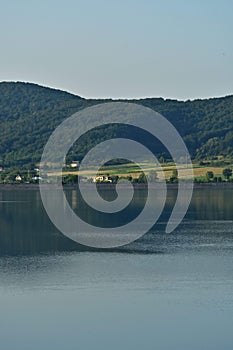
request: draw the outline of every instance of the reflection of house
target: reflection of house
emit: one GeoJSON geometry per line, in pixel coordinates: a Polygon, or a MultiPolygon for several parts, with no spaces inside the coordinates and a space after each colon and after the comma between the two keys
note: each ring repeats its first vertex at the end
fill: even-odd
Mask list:
{"type": "Polygon", "coordinates": [[[102,175],[98,175],[100,176],[97,176],[93,178],[93,182],[97,183],[98,182],[112,183],[112,179],[108,176],[102,175]]]}
{"type": "Polygon", "coordinates": [[[19,175],[18,174],[15,178],[16,181],[22,181],[22,177],[19,175]]]}
{"type": "Polygon", "coordinates": [[[90,182],[88,178],[84,177],[79,177],[79,181],[83,183],[87,183],[90,182]]]}
{"type": "Polygon", "coordinates": [[[79,166],[79,161],[72,161],[70,165],[71,168],[75,168],[79,166]]]}

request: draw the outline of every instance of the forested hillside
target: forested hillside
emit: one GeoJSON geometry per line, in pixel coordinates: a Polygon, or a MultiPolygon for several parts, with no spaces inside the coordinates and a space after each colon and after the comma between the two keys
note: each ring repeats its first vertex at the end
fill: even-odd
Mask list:
{"type": "MultiPolygon", "coordinates": [[[[25,83],[1,82],[0,87],[0,166],[20,166],[39,162],[43,147],[52,131],[66,117],[81,109],[94,104],[104,102],[104,100],[89,100],[58,90],[43,87],[35,84],[25,83]]],[[[233,96],[190,101],[165,100],[161,98],[153,98],[127,101],[141,104],[161,113],[174,125],[183,137],[185,141],[193,159],[204,159],[219,156],[229,157],[233,158],[233,96]]],[[[98,129],[91,133],[74,147],[70,154],[70,158],[81,159],[87,150],[95,144],[104,139],[119,136],[123,131],[123,135],[128,136],[131,131],[126,129],[118,130],[113,124],[112,126],[98,129]]],[[[158,156],[167,156],[166,151],[161,145],[157,144],[154,149],[158,156]]],[[[143,133],[138,138],[143,141],[143,133]]],[[[144,139],[146,144],[151,140],[144,139]]]]}

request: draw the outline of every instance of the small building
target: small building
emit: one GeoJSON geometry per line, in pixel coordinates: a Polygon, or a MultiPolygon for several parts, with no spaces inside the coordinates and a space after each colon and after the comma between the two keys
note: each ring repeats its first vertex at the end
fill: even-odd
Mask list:
{"type": "Polygon", "coordinates": [[[0,172],[4,171],[3,170],[3,167],[0,167],[0,172]]]}
{"type": "Polygon", "coordinates": [[[79,165],[79,161],[72,161],[70,165],[71,168],[77,168],[79,165]]]}
{"type": "Polygon", "coordinates": [[[102,182],[107,183],[112,183],[112,179],[108,176],[102,175],[100,175],[95,177],[94,176],[93,181],[94,183],[98,183],[102,182]]]}
{"type": "Polygon", "coordinates": [[[18,174],[15,178],[15,180],[19,182],[22,181],[22,177],[19,175],[18,174]]]}

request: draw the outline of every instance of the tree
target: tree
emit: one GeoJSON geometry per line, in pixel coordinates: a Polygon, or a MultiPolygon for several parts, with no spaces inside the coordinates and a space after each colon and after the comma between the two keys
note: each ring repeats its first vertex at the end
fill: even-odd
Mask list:
{"type": "Polygon", "coordinates": [[[119,178],[119,176],[118,175],[115,175],[111,176],[112,183],[116,184],[118,182],[119,178]]]}
{"type": "Polygon", "coordinates": [[[138,183],[147,183],[147,181],[145,173],[144,172],[140,174],[138,178],[138,183]]]}
{"type": "Polygon", "coordinates": [[[211,171],[207,171],[206,174],[206,178],[209,183],[211,180],[213,180],[214,176],[214,173],[211,171]]]}
{"type": "Polygon", "coordinates": [[[174,183],[178,182],[178,173],[177,169],[173,169],[172,174],[172,176],[170,178],[170,182],[174,183]]]}
{"type": "Polygon", "coordinates": [[[150,171],[148,175],[149,181],[154,182],[156,182],[158,179],[158,175],[156,171],[154,170],[155,171],[150,171]]]}
{"type": "Polygon", "coordinates": [[[232,175],[232,169],[228,168],[224,168],[222,173],[226,180],[229,181],[229,180],[232,175]]]}
{"type": "Polygon", "coordinates": [[[26,180],[29,182],[31,181],[31,174],[29,169],[28,168],[26,180]]]}

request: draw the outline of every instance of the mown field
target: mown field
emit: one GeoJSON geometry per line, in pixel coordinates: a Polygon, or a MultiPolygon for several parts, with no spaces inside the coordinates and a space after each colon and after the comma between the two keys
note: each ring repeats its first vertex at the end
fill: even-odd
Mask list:
{"type": "MultiPolygon", "coordinates": [[[[164,175],[167,179],[171,177],[173,172],[177,167],[173,164],[166,164],[161,166],[161,168],[155,166],[150,163],[144,163],[140,164],[140,167],[135,164],[129,163],[130,164],[115,165],[109,166],[105,166],[100,169],[99,174],[109,174],[110,176],[114,176],[118,175],[119,177],[123,177],[132,176],[132,178],[138,177],[142,171],[139,167],[143,168],[147,174],[156,170],[158,178],[162,179],[164,175]]],[[[193,169],[194,177],[199,178],[204,178],[208,171],[212,171],[214,174],[214,176],[221,176],[222,172],[225,167],[201,166],[194,164],[193,169]]],[[[65,171],[65,174],[77,174],[88,177],[91,177],[95,175],[95,171],[90,169],[88,172],[79,171],[75,170],[69,170],[65,171]]],[[[184,166],[179,167],[180,173],[180,178],[187,178],[187,168],[184,166]]],[[[50,174],[53,175],[59,175],[57,174],[50,174]]]]}

